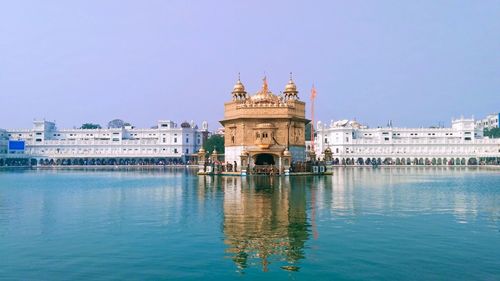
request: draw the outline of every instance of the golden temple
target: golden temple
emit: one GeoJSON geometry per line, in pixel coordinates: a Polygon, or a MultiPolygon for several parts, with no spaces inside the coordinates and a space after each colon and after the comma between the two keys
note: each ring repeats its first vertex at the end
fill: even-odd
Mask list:
{"type": "Polygon", "coordinates": [[[283,92],[278,95],[270,92],[266,76],[263,80],[262,88],[253,95],[247,93],[245,87],[239,77],[232,91],[232,100],[224,104],[224,118],[220,123],[224,126],[225,148],[225,161],[229,163],[237,163],[243,173],[270,173],[278,174],[287,173],[293,161],[305,161],[306,154],[305,135],[305,126],[310,121],[305,118],[305,103],[299,99],[297,88],[290,73],[290,79],[286,85],[283,92]]]}

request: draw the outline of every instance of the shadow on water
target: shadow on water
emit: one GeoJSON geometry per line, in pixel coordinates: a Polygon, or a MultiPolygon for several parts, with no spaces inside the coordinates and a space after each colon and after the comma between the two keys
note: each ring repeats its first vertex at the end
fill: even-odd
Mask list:
{"type": "Polygon", "coordinates": [[[300,178],[294,179],[274,177],[251,177],[247,178],[233,177],[224,178],[214,178],[202,181],[206,187],[219,186],[223,192],[223,216],[222,229],[225,237],[226,251],[226,257],[232,259],[239,271],[243,273],[246,268],[257,267],[266,273],[272,265],[287,271],[299,271],[300,260],[305,258],[305,244],[311,235],[311,222],[307,212],[308,190],[315,182],[310,178],[300,178]]]}

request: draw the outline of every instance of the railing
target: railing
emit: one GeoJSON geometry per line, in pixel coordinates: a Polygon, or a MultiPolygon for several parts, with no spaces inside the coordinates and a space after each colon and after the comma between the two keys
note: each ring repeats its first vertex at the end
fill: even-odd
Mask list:
{"type": "MultiPolygon", "coordinates": [[[[350,142],[342,144],[344,145],[348,144],[353,145],[381,145],[385,146],[396,145],[419,145],[423,145],[442,144],[447,145],[451,144],[466,145],[468,146],[473,145],[482,145],[486,144],[493,145],[500,145],[500,139],[477,139],[473,140],[453,139],[438,139],[434,140],[430,139],[421,139],[415,140],[407,139],[403,140],[393,139],[389,141],[379,140],[358,139],[354,139],[350,142]]],[[[329,143],[332,145],[337,145],[334,143],[329,143]]]]}
{"type": "Polygon", "coordinates": [[[117,141],[109,140],[46,140],[42,143],[35,143],[34,146],[43,146],[66,145],[104,145],[116,146],[139,145],[181,145],[182,143],[175,144],[165,143],[160,142],[158,139],[142,140],[123,140],[121,139],[117,141]]]}
{"type": "Polygon", "coordinates": [[[265,174],[270,175],[279,174],[279,168],[274,165],[255,165],[253,168],[252,173],[255,174],[265,174]]]}

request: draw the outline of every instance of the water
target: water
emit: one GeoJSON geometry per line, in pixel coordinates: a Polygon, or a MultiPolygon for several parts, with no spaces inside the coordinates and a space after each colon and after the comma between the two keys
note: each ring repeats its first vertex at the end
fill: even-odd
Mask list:
{"type": "Polygon", "coordinates": [[[371,169],[339,169],[330,177],[252,178],[221,178],[199,177],[186,171],[115,172],[93,171],[34,171],[0,172],[0,280],[163,280],[176,279],[235,280],[430,280],[500,280],[500,172],[442,168],[432,169],[415,168],[371,169]]]}

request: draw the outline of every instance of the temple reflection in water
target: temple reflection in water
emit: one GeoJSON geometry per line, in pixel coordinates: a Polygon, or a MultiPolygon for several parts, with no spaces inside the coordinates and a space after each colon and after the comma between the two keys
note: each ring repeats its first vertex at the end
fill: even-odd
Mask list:
{"type": "Polygon", "coordinates": [[[268,271],[270,265],[274,263],[283,269],[295,271],[299,269],[298,261],[304,258],[304,246],[310,235],[311,228],[307,213],[308,189],[312,183],[304,178],[302,185],[292,188],[288,178],[251,177],[253,178],[227,177],[222,178],[206,178],[201,181],[205,186],[220,186],[223,191],[223,230],[225,238],[226,250],[226,256],[234,261],[239,270],[256,266],[261,267],[263,271],[268,271]]]}
{"type": "Polygon", "coordinates": [[[388,217],[411,219],[417,214],[433,212],[434,215],[453,216],[456,223],[472,223],[480,219],[481,208],[490,217],[493,227],[497,227],[500,212],[494,197],[486,196],[482,193],[468,191],[471,187],[458,183],[451,187],[446,186],[446,179],[452,176],[469,174],[476,175],[473,170],[444,168],[422,169],[403,168],[393,169],[337,169],[331,177],[268,177],[264,176],[244,177],[200,177],[198,192],[199,202],[212,202],[217,201],[221,209],[221,229],[226,247],[225,257],[232,260],[240,272],[253,268],[268,271],[284,270],[295,271],[300,269],[315,243],[332,234],[325,227],[324,219],[329,218],[329,225],[335,225],[342,234],[342,228],[359,227],[361,219],[372,216],[375,222],[382,218],[388,217]],[[323,221],[322,236],[318,233],[315,221],[323,221]],[[440,199],[445,195],[447,200],[440,199]]]}

